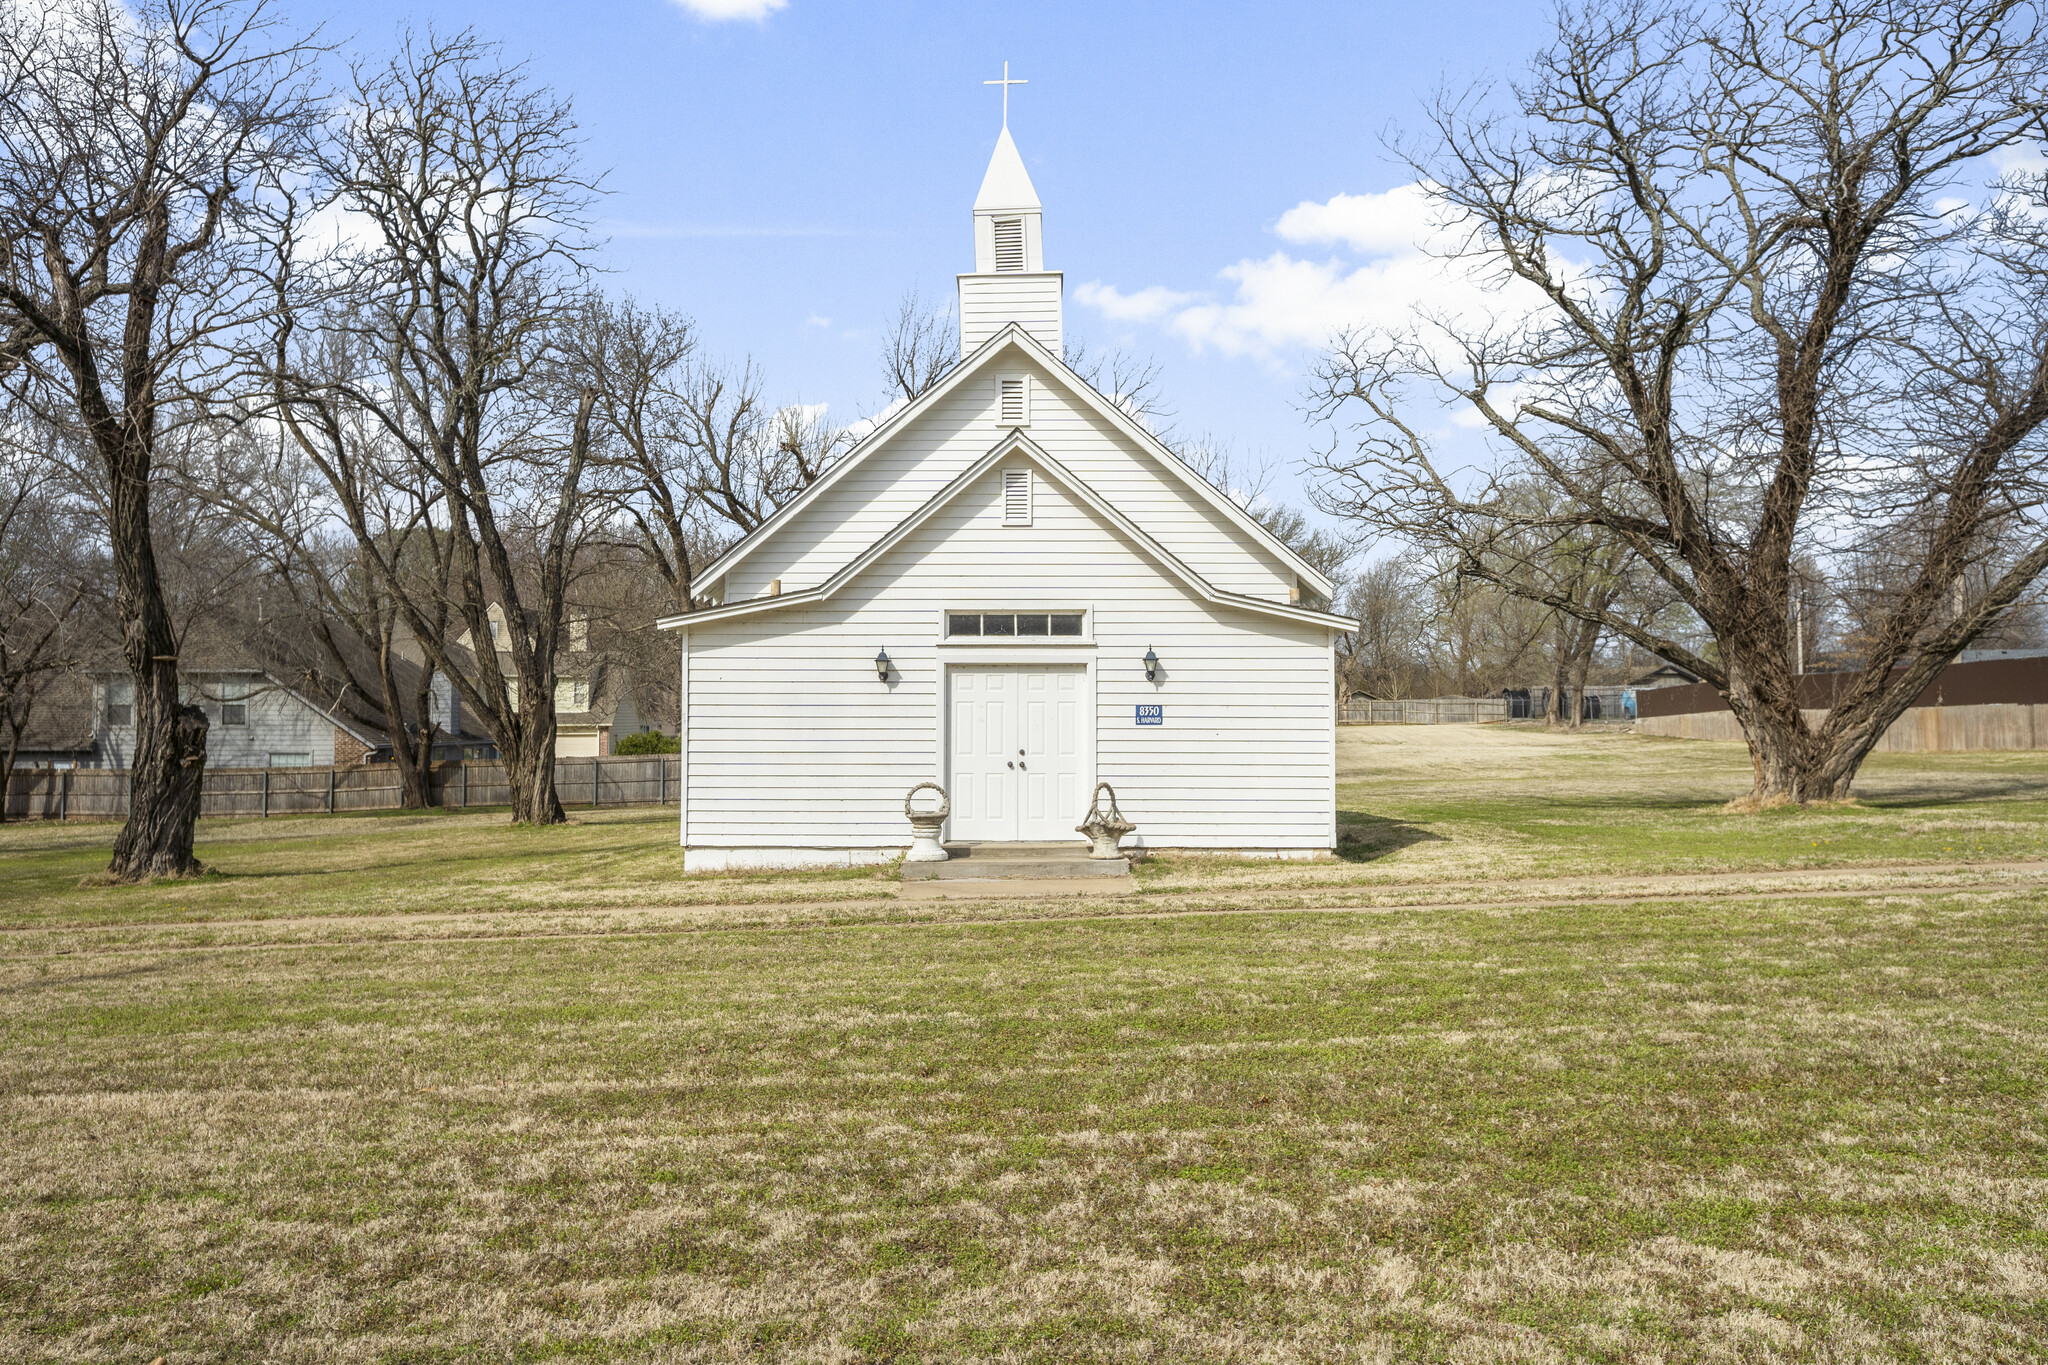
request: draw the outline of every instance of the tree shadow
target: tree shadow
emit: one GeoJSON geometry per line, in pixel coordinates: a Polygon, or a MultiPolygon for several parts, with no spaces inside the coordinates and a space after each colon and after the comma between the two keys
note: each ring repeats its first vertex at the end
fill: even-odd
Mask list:
{"type": "Polygon", "coordinates": [[[2048,784],[2038,774],[2015,774],[1980,781],[1958,782],[1949,786],[1940,786],[1937,779],[1926,783],[1888,782],[1873,783],[1874,790],[1860,789],[1852,783],[1851,794],[1861,804],[1875,809],[1918,810],[1979,800],[2048,800],[2048,784]]]}
{"type": "Polygon", "coordinates": [[[35,992],[92,983],[103,983],[147,977],[161,974],[163,963],[153,961],[128,966],[68,975],[57,974],[25,979],[0,985],[0,998],[17,996],[35,992]]]}
{"type": "Polygon", "coordinates": [[[1445,842],[1445,837],[1406,821],[1340,811],[1338,822],[1336,857],[1350,863],[1372,863],[1410,846],[1426,842],[1445,842]]]}

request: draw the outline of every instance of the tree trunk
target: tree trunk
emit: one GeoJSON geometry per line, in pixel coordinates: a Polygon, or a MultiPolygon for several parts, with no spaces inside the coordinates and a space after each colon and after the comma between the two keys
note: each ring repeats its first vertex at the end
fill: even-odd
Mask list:
{"type": "Polygon", "coordinates": [[[422,687],[417,727],[407,721],[393,662],[393,632],[390,622],[385,622],[378,648],[378,671],[384,712],[400,782],[400,808],[409,810],[426,809],[430,803],[428,764],[431,757],[432,725],[427,715],[425,700],[431,681],[431,672],[424,673],[427,685],[422,687]],[[422,758],[419,740],[424,735],[427,755],[422,758]]]}
{"type": "Polygon", "coordinates": [[[126,432],[125,438],[101,443],[110,471],[110,539],[117,580],[115,608],[122,635],[122,650],[134,683],[136,744],[131,763],[129,812],[107,869],[109,877],[128,882],[192,874],[202,870],[192,851],[206,752],[208,720],[200,708],[179,704],[178,645],[162,593],[151,537],[148,496],[150,458],[147,432],[126,432]]]}
{"type": "Polygon", "coordinates": [[[509,753],[501,751],[510,788],[513,822],[542,825],[566,823],[566,815],[560,802],[554,778],[555,736],[551,704],[545,722],[545,735],[540,734],[541,725],[537,723],[520,736],[517,751],[509,753]]]}
{"type": "Polygon", "coordinates": [[[438,727],[433,718],[433,687],[435,668],[430,658],[423,653],[419,666],[414,700],[419,722],[416,732],[412,735],[415,771],[418,775],[420,808],[431,806],[433,753],[438,727]]]}
{"type": "Polygon", "coordinates": [[[1581,728],[1585,717],[1585,689],[1593,658],[1599,642],[1601,628],[1597,622],[1579,621],[1574,623],[1573,643],[1571,659],[1572,677],[1572,703],[1567,727],[1575,731],[1581,728]]]}
{"type": "Polygon", "coordinates": [[[1568,620],[1562,617],[1557,620],[1553,658],[1553,677],[1551,691],[1546,710],[1547,728],[1556,728],[1560,725],[1569,725],[1569,668],[1570,660],[1569,641],[1572,634],[1568,620]]]}
{"type": "Polygon", "coordinates": [[[1741,725],[1753,759],[1755,782],[1749,801],[1761,807],[1837,798],[1836,782],[1826,781],[1816,788],[1816,760],[1820,746],[1801,713],[1786,669],[1748,666],[1742,651],[1733,650],[1728,670],[1727,702],[1741,725]]]}
{"type": "Polygon", "coordinates": [[[19,750],[22,724],[12,723],[15,719],[10,715],[8,719],[4,763],[0,763],[0,824],[4,824],[9,816],[7,810],[11,794],[11,780],[19,750]]]}
{"type": "Polygon", "coordinates": [[[110,876],[129,882],[190,875],[203,870],[193,851],[195,822],[198,818],[206,753],[207,717],[199,707],[176,704],[175,665],[167,665],[173,675],[169,690],[170,703],[151,726],[143,723],[146,705],[165,707],[158,695],[145,705],[141,685],[137,687],[137,743],[131,770],[130,813],[118,837],[108,871],[110,876]]]}

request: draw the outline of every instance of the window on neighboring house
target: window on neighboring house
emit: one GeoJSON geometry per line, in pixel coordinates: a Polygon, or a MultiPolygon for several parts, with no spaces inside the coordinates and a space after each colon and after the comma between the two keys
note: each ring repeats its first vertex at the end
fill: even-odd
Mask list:
{"type": "Polygon", "coordinates": [[[225,682],[221,688],[221,724],[225,726],[246,726],[248,722],[248,684],[244,682],[225,682]]]}
{"type": "Polygon", "coordinates": [[[993,223],[995,258],[995,269],[1000,272],[1021,271],[1025,268],[1025,227],[1022,219],[998,219],[993,223]]]}
{"type": "Polygon", "coordinates": [[[557,685],[555,696],[555,706],[558,711],[571,712],[581,712],[589,710],[589,680],[560,680],[557,685]]]}
{"type": "Polygon", "coordinates": [[[127,727],[133,724],[133,709],[134,689],[132,679],[110,680],[106,687],[106,723],[111,727],[127,727]]]}
{"type": "Polygon", "coordinates": [[[310,754],[302,752],[271,752],[268,756],[268,766],[275,768],[298,767],[311,767],[310,754]]]}
{"type": "Polygon", "coordinates": [[[500,629],[501,623],[492,619],[489,623],[489,628],[490,636],[495,645],[500,639],[500,629]]]}
{"type": "Polygon", "coordinates": [[[952,637],[1010,638],[1017,637],[1080,637],[1083,632],[1084,612],[1005,612],[1001,613],[947,613],[947,636],[952,637]]]}

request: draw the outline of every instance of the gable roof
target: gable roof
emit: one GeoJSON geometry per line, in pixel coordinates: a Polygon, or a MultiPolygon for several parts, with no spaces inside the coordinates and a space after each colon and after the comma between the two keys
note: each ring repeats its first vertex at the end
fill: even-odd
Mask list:
{"type": "Polygon", "coordinates": [[[1289,566],[1297,575],[1326,598],[1334,596],[1336,585],[1204,478],[1133,417],[1096,390],[1014,321],[990,338],[922,394],[882,420],[849,453],[697,577],[707,586],[718,581],[867,459],[1010,347],[1019,348],[1049,372],[1068,377],[1067,387],[1100,416],[1141,446],[1190,490],[1289,566]]]}
{"type": "Polygon", "coordinates": [[[1354,627],[1347,618],[1296,604],[1282,603],[1216,588],[1015,427],[992,448],[861,553],[816,587],[771,596],[755,597],[658,619],[656,627],[666,630],[825,601],[858,577],[975,483],[1011,457],[1022,454],[1067,492],[1117,529],[1170,575],[1212,605],[1225,606],[1342,630],[1354,627]]]}

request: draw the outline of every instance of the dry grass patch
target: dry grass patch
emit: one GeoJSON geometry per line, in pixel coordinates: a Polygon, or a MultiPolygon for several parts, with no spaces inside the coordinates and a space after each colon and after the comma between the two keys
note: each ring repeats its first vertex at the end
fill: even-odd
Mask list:
{"type": "Polygon", "coordinates": [[[2048,1324],[2048,1120],[2043,1114],[2048,896],[2004,893],[1806,902],[991,925],[820,927],[635,938],[254,945],[200,952],[13,956],[0,963],[0,1354],[10,1359],[223,1361],[690,1360],[2039,1359],[2048,1324]]]}
{"type": "Polygon", "coordinates": [[[112,838],[107,826],[0,828],[0,1360],[196,1362],[1305,1360],[2019,1361],[2048,1359],[2048,896],[2041,869],[2048,755],[1904,756],[1872,765],[1855,808],[1722,815],[1748,775],[1738,746],[1408,727],[1341,732],[1346,857],[1313,864],[1161,858],[1143,867],[1144,894],[1109,903],[897,903],[878,873],[683,878],[669,811],[598,811],[561,830],[517,830],[475,813],[202,824],[201,853],[220,875],[156,887],[78,889],[112,838]]]}

